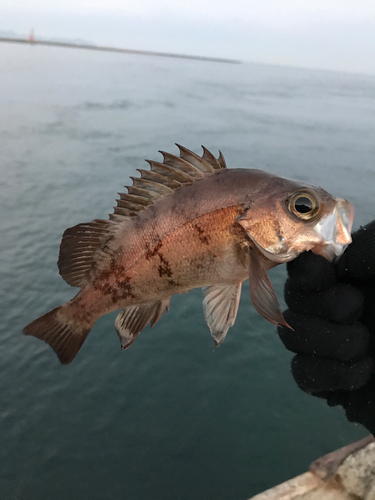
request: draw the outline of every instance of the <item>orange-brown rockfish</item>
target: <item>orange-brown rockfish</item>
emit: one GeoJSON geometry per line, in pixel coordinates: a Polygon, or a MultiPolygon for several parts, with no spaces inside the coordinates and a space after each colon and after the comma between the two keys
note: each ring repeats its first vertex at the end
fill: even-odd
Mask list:
{"type": "Polygon", "coordinates": [[[354,214],[353,206],[349,201],[333,197],[322,188],[283,178],[255,169],[227,169],[221,152],[217,160],[205,147],[201,157],[179,145],[180,157],[162,151],[163,163],[149,161],[151,170],[139,170],[141,178],[133,178],[127,194],[121,194],[110,220],[96,220],[67,229],[63,235],[58,264],[60,273],[67,283],[81,289],[73,299],[29,324],[22,332],[41,339],[51,345],[63,364],[70,363],[75,357],[96,320],[105,314],[122,308],[114,323],[121,341],[122,350],[128,348],[148,322],[152,327],[169,307],[170,296],[202,286],[205,319],[217,346],[221,344],[235,320],[243,281],[249,278],[251,299],[256,310],[271,323],[287,325],[281,313],[277,298],[267,274],[268,269],[297,257],[301,252],[310,250],[331,260],[340,255],[351,241],[350,235],[354,214]]]}

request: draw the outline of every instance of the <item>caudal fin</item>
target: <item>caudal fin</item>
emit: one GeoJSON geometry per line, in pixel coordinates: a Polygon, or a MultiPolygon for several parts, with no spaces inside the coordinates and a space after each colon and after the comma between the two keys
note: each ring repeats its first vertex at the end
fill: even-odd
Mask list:
{"type": "Polygon", "coordinates": [[[53,348],[62,364],[68,364],[74,359],[91,329],[76,322],[64,317],[64,310],[67,306],[63,305],[56,308],[32,322],[23,329],[24,335],[31,335],[42,340],[47,343],[53,348]]]}

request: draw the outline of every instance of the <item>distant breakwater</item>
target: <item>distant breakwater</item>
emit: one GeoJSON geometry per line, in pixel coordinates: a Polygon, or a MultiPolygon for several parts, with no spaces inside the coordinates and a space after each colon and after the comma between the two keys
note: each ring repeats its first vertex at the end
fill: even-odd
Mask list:
{"type": "Polygon", "coordinates": [[[0,42],[16,43],[32,45],[40,45],[56,47],[70,48],[92,50],[107,52],[112,52],[129,54],[164,57],[186,59],[213,62],[239,64],[243,62],[239,60],[221,58],[171,53],[128,49],[122,48],[85,44],[64,42],[40,40],[31,40],[24,38],[0,37],[0,42]]]}

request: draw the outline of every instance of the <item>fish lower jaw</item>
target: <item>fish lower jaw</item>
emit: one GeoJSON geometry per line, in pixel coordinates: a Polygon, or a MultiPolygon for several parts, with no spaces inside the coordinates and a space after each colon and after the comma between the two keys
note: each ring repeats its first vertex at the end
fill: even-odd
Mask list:
{"type": "Polygon", "coordinates": [[[270,261],[274,263],[274,266],[280,264],[288,262],[294,259],[298,256],[300,252],[295,249],[286,249],[285,241],[277,250],[276,252],[274,248],[264,248],[260,245],[253,238],[252,241],[256,249],[266,258],[270,261]]]}
{"type": "Polygon", "coordinates": [[[338,260],[344,252],[348,245],[346,244],[341,244],[332,242],[324,245],[317,245],[312,248],[312,252],[323,257],[330,262],[334,262],[338,260]]]}

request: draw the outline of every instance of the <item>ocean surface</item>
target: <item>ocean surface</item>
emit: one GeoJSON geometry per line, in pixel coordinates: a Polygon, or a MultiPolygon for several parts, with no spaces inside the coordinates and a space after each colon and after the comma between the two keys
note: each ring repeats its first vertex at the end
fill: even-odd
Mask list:
{"type": "MultiPolygon", "coordinates": [[[[375,153],[375,77],[247,64],[235,65],[31,46],[16,46],[0,44],[0,188],[1,204],[0,301],[1,313],[0,356],[0,500],[100,500],[105,499],[144,500],[223,500],[244,499],[306,470],[313,459],[369,434],[367,430],[346,420],[342,407],[329,408],[325,401],[303,393],[294,382],[289,366],[293,355],[282,346],[274,327],[257,314],[251,304],[248,285],[244,286],[237,320],[220,349],[216,349],[204,322],[200,289],[172,298],[170,312],[151,330],[147,327],[128,351],[122,352],[114,326],[115,313],[99,319],[72,365],[61,366],[52,350],[39,340],[21,335],[22,328],[33,319],[74,296],[75,292],[59,275],[56,263],[62,233],[67,227],[111,214],[118,192],[122,192],[137,168],[147,168],[144,158],[160,160],[159,149],[177,154],[176,142],[200,154],[201,143],[217,155],[220,148],[229,167],[257,168],[320,185],[337,196],[350,199],[356,207],[355,228],[374,219],[375,153]]],[[[283,265],[270,272],[278,297],[282,297],[286,271],[283,265]]]]}

